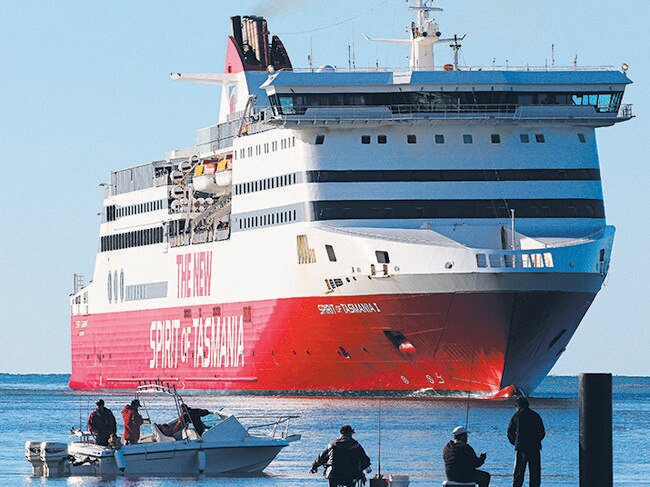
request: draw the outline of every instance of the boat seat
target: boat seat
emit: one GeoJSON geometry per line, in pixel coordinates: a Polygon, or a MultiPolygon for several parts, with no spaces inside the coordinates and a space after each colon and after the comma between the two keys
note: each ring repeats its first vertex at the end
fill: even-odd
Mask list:
{"type": "Polygon", "coordinates": [[[152,432],[156,443],[157,442],[172,442],[177,440],[173,437],[164,435],[160,430],[157,424],[153,423],[152,426],[152,432]]]}
{"type": "Polygon", "coordinates": [[[182,438],[185,440],[198,440],[201,438],[200,437],[197,432],[192,425],[189,426],[183,430],[182,438]]]}

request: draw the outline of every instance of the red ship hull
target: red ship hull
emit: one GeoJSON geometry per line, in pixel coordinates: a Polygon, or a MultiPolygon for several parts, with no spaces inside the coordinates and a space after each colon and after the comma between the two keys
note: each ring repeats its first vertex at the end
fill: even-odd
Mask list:
{"type": "Polygon", "coordinates": [[[140,380],[160,379],[188,389],[276,391],[290,392],[355,391],[409,391],[429,389],[442,393],[469,391],[478,395],[495,395],[505,387],[513,385],[528,393],[543,379],[564,349],[594,297],[593,293],[528,292],[524,293],[474,293],[391,295],[288,299],[77,316],[72,319],[72,371],[70,386],[76,389],[134,388],[140,380]]]}

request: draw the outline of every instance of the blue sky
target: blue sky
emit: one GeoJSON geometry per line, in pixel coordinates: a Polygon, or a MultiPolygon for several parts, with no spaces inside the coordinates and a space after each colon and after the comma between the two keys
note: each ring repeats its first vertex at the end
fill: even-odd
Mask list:
{"type": "MultiPolygon", "coordinates": [[[[354,42],[357,65],[406,66],[408,53],[403,47],[368,44],[360,35],[402,37],[410,20],[403,0],[273,0],[167,2],[151,1],[3,1],[0,19],[0,61],[5,73],[0,78],[0,157],[4,174],[1,247],[3,277],[0,281],[0,372],[69,372],[69,295],[74,271],[92,276],[102,198],[101,184],[112,170],[162,157],[165,151],[193,144],[196,129],[216,122],[219,97],[215,87],[170,82],[169,72],[222,72],[230,14],[266,14],[272,32],[281,34],[295,66],[304,67],[311,48],[315,64],[348,65],[348,44],[354,42]],[[331,28],[320,29],[370,10],[368,14],[331,28]]],[[[438,3],[447,10],[439,16],[443,35],[468,32],[461,59],[468,64],[542,65],[550,61],[553,43],[557,65],[569,65],[577,53],[580,66],[630,64],[629,77],[634,81],[625,98],[639,118],[598,132],[607,218],[618,230],[609,278],[570,345],[554,369],[556,375],[598,370],[628,375],[650,375],[649,282],[650,272],[648,212],[650,208],[649,130],[650,16],[647,0],[628,0],[622,4],[595,0],[590,2],[449,0],[438,3]]],[[[438,63],[450,62],[452,50],[442,45],[437,52],[438,63]]]]}

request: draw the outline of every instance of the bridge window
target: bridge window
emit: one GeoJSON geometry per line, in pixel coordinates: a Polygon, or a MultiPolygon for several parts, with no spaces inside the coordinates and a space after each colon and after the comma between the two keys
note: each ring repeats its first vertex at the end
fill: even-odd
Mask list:
{"type": "Polygon", "coordinates": [[[530,138],[528,134],[520,134],[520,139],[521,143],[527,144],[530,143],[530,138]]]}
{"type": "Polygon", "coordinates": [[[444,136],[443,134],[436,134],[435,137],[435,143],[438,144],[444,144],[445,141],[444,136]]]}
{"type": "Polygon", "coordinates": [[[371,142],[371,137],[368,135],[362,135],[361,138],[361,143],[364,144],[370,144],[371,142]]]}
{"type": "Polygon", "coordinates": [[[500,144],[501,142],[500,134],[491,134],[491,142],[494,144],[500,144]]]}
{"type": "Polygon", "coordinates": [[[335,253],[335,252],[332,245],[325,245],[325,248],[330,262],[336,262],[337,260],[335,253]]]}
{"type": "Polygon", "coordinates": [[[584,133],[578,133],[577,135],[580,142],[580,143],[585,144],[586,142],[586,138],[584,133]]]}
{"type": "Polygon", "coordinates": [[[386,144],[387,142],[387,136],[385,135],[379,135],[378,134],[377,139],[378,144],[386,144]]]}
{"type": "Polygon", "coordinates": [[[537,143],[545,143],[545,138],[544,134],[536,134],[535,137],[537,143]]]}
{"type": "Polygon", "coordinates": [[[470,134],[464,134],[463,137],[463,143],[466,144],[472,144],[473,142],[473,136],[470,134]]]}
{"type": "Polygon", "coordinates": [[[375,251],[376,258],[378,263],[382,264],[386,264],[390,263],[390,260],[389,255],[387,251],[375,251]]]}
{"type": "Polygon", "coordinates": [[[315,144],[318,145],[322,145],[324,144],[325,136],[323,135],[317,135],[315,139],[315,144]]]}
{"type": "Polygon", "coordinates": [[[417,139],[416,135],[412,134],[408,134],[410,135],[407,135],[407,143],[410,144],[415,144],[417,143],[417,139]]]}

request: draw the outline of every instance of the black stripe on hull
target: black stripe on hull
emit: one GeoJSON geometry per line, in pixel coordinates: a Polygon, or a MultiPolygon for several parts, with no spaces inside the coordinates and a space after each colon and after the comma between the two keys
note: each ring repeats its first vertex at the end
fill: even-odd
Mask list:
{"type": "Polygon", "coordinates": [[[512,218],[511,210],[515,211],[515,218],[605,218],[604,204],[602,200],[588,199],[465,199],[461,200],[342,200],[316,201],[311,203],[314,220],[345,220],[426,219],[450,219],[477,218],[481,219],[512,218]]]}

